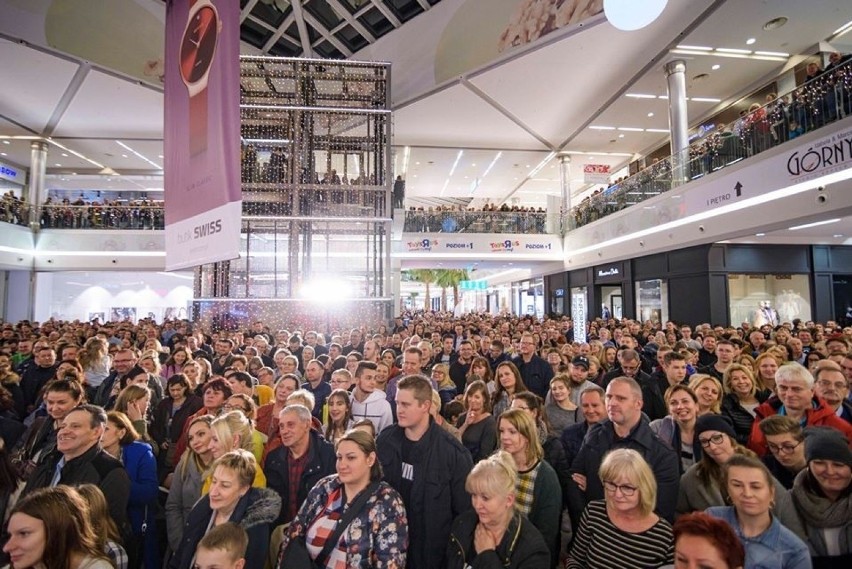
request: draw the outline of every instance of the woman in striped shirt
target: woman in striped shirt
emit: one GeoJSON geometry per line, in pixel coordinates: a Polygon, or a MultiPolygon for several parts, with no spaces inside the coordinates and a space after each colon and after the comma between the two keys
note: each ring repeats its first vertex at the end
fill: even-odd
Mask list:
{"type": "Polygon", "coordinates": [[[639,453],[630,449],[618,449],[607,454],[598,472],[605,488],[605,499],[590,502],[582,515],[573,546],[566,564],[566,569],[594,569],[598,568],[645,569],[671,565],[673,561],[673,537],[672,526],[653,512],[656,501],[657,486],[652,470],[639,453]]]}

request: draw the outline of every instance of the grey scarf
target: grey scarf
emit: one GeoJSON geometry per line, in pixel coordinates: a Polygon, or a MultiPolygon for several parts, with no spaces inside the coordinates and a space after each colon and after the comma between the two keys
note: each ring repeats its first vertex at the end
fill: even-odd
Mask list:
{"type": "Polygon", "coordinates": [[[812,487],[816,483],[811,481],[809,471],[805,469],[797,475],[791,491],[791,495],[797,509],[806,522],[806,525],[818,528],[826,528],[841,527],[847,525],[852,518],[852,495],[848,494],[834,502],[816,493],[812,487]]]}

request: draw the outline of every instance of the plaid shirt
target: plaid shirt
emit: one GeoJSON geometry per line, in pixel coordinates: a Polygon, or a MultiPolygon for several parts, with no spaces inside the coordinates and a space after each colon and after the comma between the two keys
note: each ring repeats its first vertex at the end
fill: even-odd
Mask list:
{"type": "Polygon", "coordinates": [[[535,482],[538,474],[541,461],[538,461],[533,467],[526,471],[519,472],[519,478],[516,493],[516,507],[521,513],[527,516],[530,514],[534,499],[534,492],[535,482]]]}
{"type": "Polygon", "coordinates": [[[104,547],[105,552],[112,562],[116,569],[127,569],[128,565],[128,557],[124,548],[115,542],[111,541],[107,541],[104,547]]]}

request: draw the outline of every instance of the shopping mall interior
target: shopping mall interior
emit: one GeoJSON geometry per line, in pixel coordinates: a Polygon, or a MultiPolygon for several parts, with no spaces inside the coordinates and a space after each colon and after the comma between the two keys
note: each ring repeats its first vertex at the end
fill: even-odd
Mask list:
{"type": "Polygon", "coordinates": [[[293,157],[295,144],[274,127],[287,114],[243,115],[243,209],[240,257],[225,265],[167,271],[164,97],[166,1],[160,0],[0,0],[0,192],[0,316],[3,320],[184,318],[224,312],[246,316],[293,314],[346,299],[389,317],[405,308],[571,315],[576,320],[604,316],[729,324],[752,320],[767,306],[782,318],[829,321],[852,311],[852,102],[852,14],[848,0],[703,0],[659,2],[662,13],[633,15],[648,22],[617,21],[596,1],[438,0],[240,0],[241,98],[276,102],[300,90],[284,58],[307,58],[311,84],[332,118],[318,118],[307,142],[314,174],[308,181],[277,167],[277,156],[293,157]],[[379,81],[358,80],[356,62],[371,62],[379,81]],[[291,181],[314,196],[294,210],[291,181]],[[455,282],[437,278],[452,271],[455,282]]]}

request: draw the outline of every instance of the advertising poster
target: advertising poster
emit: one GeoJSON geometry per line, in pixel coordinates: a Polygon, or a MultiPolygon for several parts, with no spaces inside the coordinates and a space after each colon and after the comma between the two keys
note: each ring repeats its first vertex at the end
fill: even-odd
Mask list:
{"type": "Polygon", "coordinates": [[[169,0],[166,10],[164,128],[166,239],[166,269],[173,270],[236,258],[239,253],[239,238],[241,219],[239,83],[239,3],[231,0],[169,0]]]}
{"type": "Polygon", "coordinates": [[[586,317],[587,309],[587,304],[586,300],[587,294],[587,287],[571,288],[571,316],[573,321],[574,337],[575,342],[583,343],[586,342],[587,326],[587,321],[586,317]]]}

